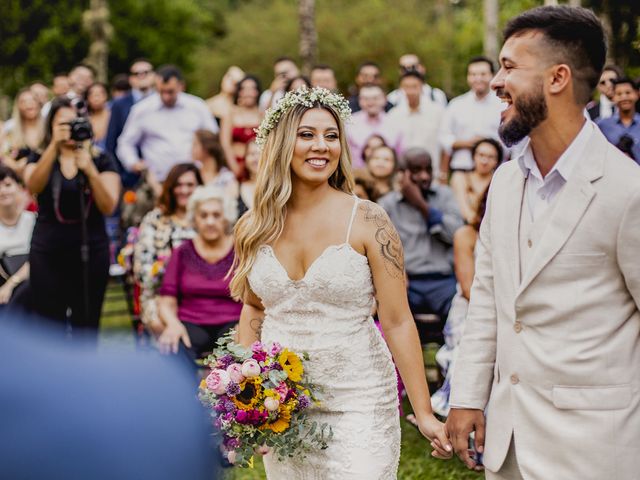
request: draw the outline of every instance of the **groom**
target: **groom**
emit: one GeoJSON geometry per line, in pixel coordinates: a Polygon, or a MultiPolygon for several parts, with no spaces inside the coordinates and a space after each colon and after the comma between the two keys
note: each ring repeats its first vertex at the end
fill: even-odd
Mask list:
{"type": "Polygon", "coordinates": [[[605,61],[606,48],[602,25],[589,9],[555,6],[532,9],[511,20],[504,31],[505,41],[500,57],[501,68],[491,86],[506,104],[499,133],[508,146],[527,138],[515,158],[501,167],[494,176],[479,240],[476,269],[467,321],[454,374],[447,429],[458,455],[471,468],[479,468],[467,452],[469,432],[475,431],[476,449],[483,452],[487,479],[567,480],[580,479],[630,480],[640,478],[640,192],[640,168],[611,145],[583,112],[605,61]]]}

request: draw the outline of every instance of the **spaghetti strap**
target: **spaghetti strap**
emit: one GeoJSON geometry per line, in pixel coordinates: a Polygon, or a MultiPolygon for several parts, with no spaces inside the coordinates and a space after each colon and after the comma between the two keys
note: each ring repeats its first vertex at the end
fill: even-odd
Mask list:
{"type": "Polygon", "coordinates": [[[348,227],[345,243],[349,243],[349,239],[355,217],[356,212],[359,201],[358,197],[354,195],[354,204],[351,215],[350,221],[348,227]]]}

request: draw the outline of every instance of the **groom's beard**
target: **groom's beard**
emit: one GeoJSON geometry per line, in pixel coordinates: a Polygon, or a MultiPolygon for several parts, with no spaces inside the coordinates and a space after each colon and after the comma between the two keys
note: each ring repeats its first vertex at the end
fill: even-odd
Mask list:
{"type": "MultiPolygon", "coordinates": [[[[514,101],[513,106],[515,113],[514,117],[510,120],[501,124],[498,131],[500,137],[505,145],[510,147],[518,143],[543,121],[548,117],[548,110],[541,84],[536,92],[531,94],[521,96],[514,101]]],[[[502,92],[498,92],[499,97],[502,92]]]]}

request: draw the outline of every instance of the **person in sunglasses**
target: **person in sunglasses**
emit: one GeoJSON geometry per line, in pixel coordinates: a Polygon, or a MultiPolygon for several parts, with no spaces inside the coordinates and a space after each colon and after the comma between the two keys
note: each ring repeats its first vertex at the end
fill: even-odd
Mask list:
{"type": "Polygon", "coordinates": [[[614,94],[614,82],[623,76],[622,69],[616,65],[606,65],[601,74],[597,87],[599,94],[599,99],[587,105],[587,112],[590,118],[594,121],[611,117],[615,111],[614,94]]]}

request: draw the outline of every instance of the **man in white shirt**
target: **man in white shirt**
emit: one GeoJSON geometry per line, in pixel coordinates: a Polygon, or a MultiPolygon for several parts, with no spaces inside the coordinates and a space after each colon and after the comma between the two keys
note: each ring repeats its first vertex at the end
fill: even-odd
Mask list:
{"type": "Polygon", "coordinates": [[[433,162],[432,167],[434,171],[439,172],[440,147],[438,140],[439,129],[445,108],[440,104],[423,95],[424,77],[415,70],[409,70],[401,76],[399,86],[406,101],[393,108],[388,114],[389,121],[397,126],[402,134],[402,145],[404,149],[418,147],[427,150],[433,162]]]}
{"type": "MultiPolygon", "coordinates": [[[[404,73],[414,71],[420,74],[424,78],[426,74],[426,69],[416,54],[404,54],[399,59],[399,67],[401,77],[404,73]]],[[[422,90],[421,94],[424,100],[429,100],[445,107],[448,103],[446,95],[443,91],[430,85],[423,81],[422,90]]],[[[387,96],[387,101],[394,106],[398,106],[406,103],[407,99],[402,88],[390,92],[387,96]]]]}
{"type": "Polygon", "coordinates": [[[500,101],[490,89],[489,85],[494,73],[494,66],[491,60],[485,57],[474,57],[468,62],[467,71],[467,80],[470,90],[466,93],[452,100],[449,104],[445,112],[440,133],[440,140],[443,151],[438,178],[440,182],[446,183],[450,171],[459,170],[467,171],[473,169],[472,148],[481,138],[491,138],[498,139],[498,130],[500,122],[500,115],[503,107],[500,101]]]}
{"type": "Polygon", "coordinates": [[[126,169],[136,172],[147,170],[156,181],[162,182],[171,168],[178,163],[192,162],[191,147],[195,130],[205,129],[217,132],[219,128],[202,99],[184,92],[185,83],[181,72],[176,66],[166,65],[157,70],[156,92],[133,106],[118,142],[117,149],[118,157],[126,169]],[[140,158],[138,151],[142,154],[140,158]]]}
{"type": "Polygon", "coordinates": [[[563,5],[531,8],[508,22],[500,55],[501,69],[492,81],[492,87],[507,106],[501,116],[500,137],[508,147],[528,137],[517,160],[504,163],[493,175],[475,251],[475,272],[467,315],[451,384],[450,412],[445,426],[456,452],[469,468],[478,468],[479,455],[469,456],[469,434],[475,430],[475,451],[481,454],[487,480],[580,479],[635,479],[640,468],[640,270],[636,261],[640,236],[640,170],[634,162],[615,148],[583,113],[606,59],[606,36],[601,22],[591,10],[563,5]]]}

